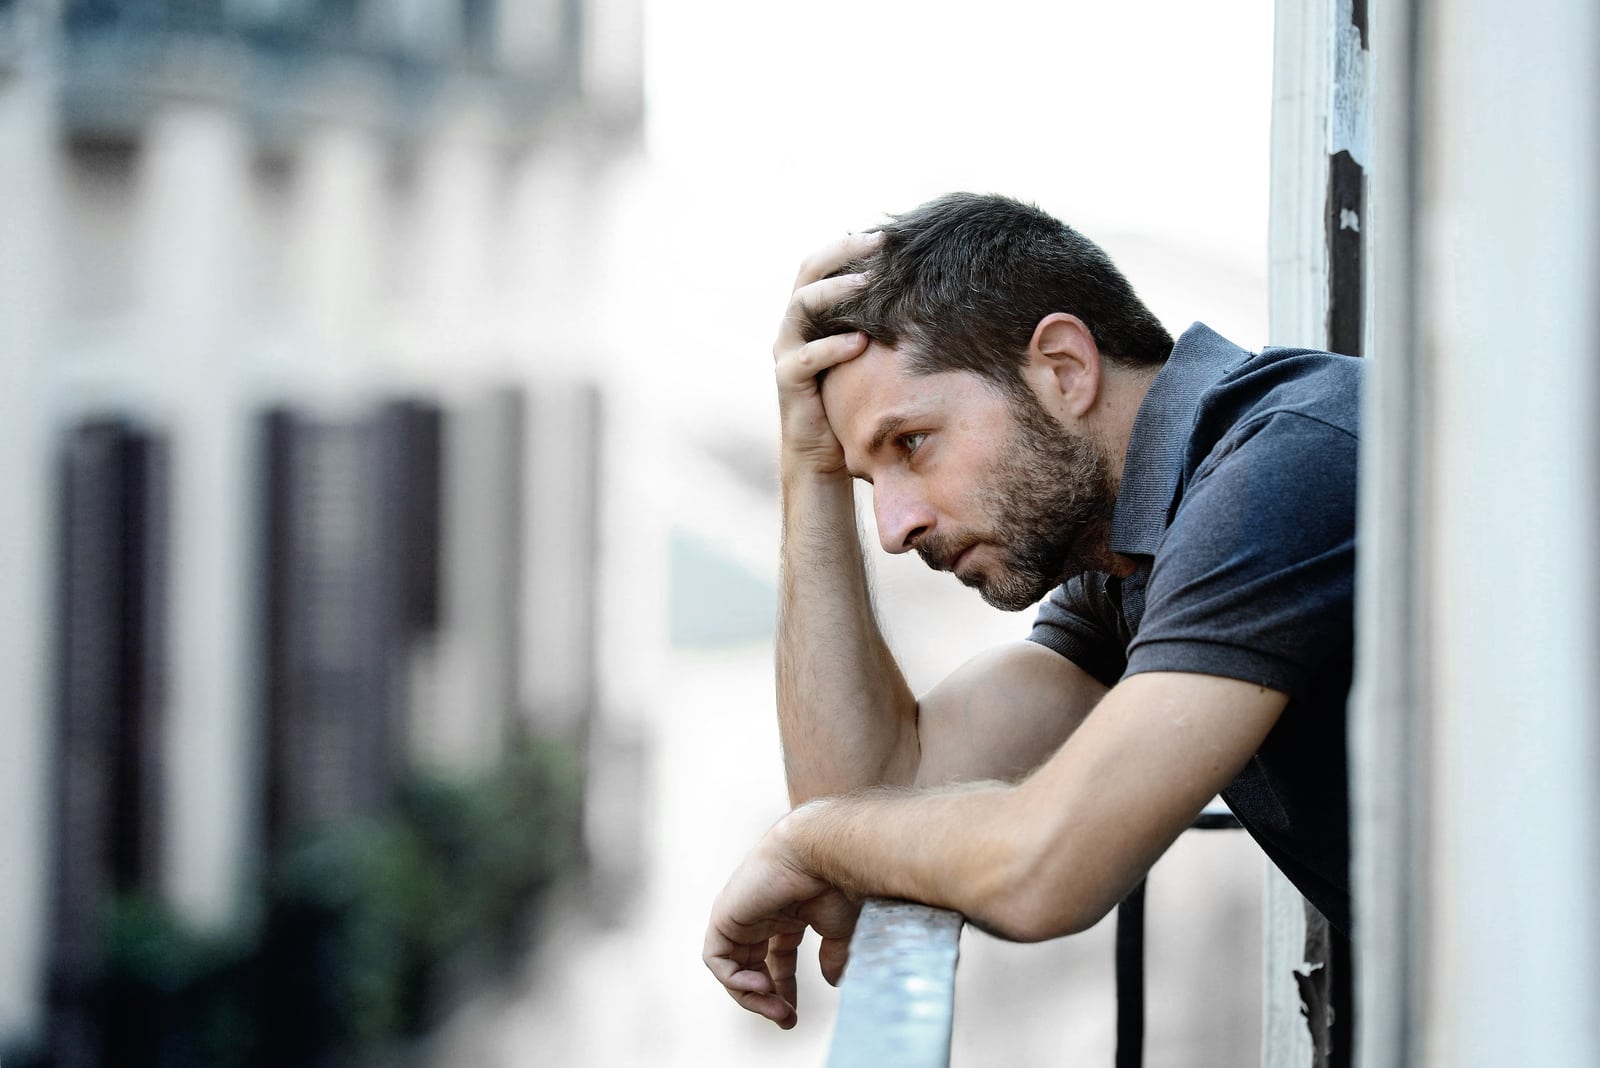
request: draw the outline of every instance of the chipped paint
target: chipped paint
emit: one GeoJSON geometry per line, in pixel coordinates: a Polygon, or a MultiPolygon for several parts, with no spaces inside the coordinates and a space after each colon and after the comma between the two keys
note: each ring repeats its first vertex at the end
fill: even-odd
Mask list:
{"type": "Polygon", "coordinates": [[[1354,23],[1353,0],[1337,0],[1333,39],[1332,97],[1329,116],[1330,156],[1345,150],[1363,169],[1367,166],[1370,141],[1367,63],[1369,54],[1362,46],[1361,31],[1354,23]]]}
{"type": "Polygon", "coordinates": [[[1339,223],[1341,229],[1360,232],[1360,218],[1357,212],[1349,209],[1341,209],[1339,223]]]}

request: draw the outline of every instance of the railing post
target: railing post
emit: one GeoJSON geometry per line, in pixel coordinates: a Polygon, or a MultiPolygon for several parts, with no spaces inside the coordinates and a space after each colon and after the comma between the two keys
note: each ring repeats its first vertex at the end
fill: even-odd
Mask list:
{"type": "MultiPolygon", "coordinates": [[[[1116,920],[1115,955],[1115,983],[1117,1008],[1115,1068],[1142,1068],[1146,1010],[1144,956],[1145,936],[1145,904],[1147,880],[1142,880],[1118,906],[1116,920]]],[[[1190,830],[1238,830],[1241,826],[1237,818],[1225,804],[1217,799],[1207,805],[1191,824],[1190,830]]]]}
{"type": "Polygon", "coordinates": [[[1116,1031],[1115,1068],[1141,1068],[1145,1022],[1144,950],[1145,940],[1145,881],[1141,880],[1119,905],[1117,910],[1115,943],[1116,1031]]]}

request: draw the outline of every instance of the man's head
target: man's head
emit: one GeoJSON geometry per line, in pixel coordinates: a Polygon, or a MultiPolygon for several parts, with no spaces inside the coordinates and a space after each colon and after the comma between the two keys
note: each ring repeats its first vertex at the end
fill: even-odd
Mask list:
{"type": "Polygon", "coordinates": [[[872,340],[865,354],[835,367],[824,381],[824,405],[852,472],[872,482],[880,539],[890,553],[915,548],[931,567],[953,571],[998,608],[1024,608],[1072,573],[1115,565],[1107,545],[1121,455],[1142,388],[1171,351],[1171,338],[1099,247],[1036,209],[1002,198],[955,194],[894,219],[875,253],[845,269],[867,272],[866,284],[841,301],[808,314],[807,339],[858,329],[872,340]]]}
{"type": "Polygon", "coordinates": [[[1037,208],[1002,196],[952,193],[893,218],[881,228],[884,237],[874,253],[845,267],[840,273],[868,272],[869,283],[853,295],[809,314],[802,333],[807,341],[856,329],[901,351],[917,374],[959,370],[977,374],[1013,394],[1018,388],[1026,349],[1040,321],[1052,313],[1067,312],[1084,322],[1107,362],[1127,368],[1162,364],[1172,350],[1173,338],[1136,295],[1131,285],[1098,245],[1037,208]]]}

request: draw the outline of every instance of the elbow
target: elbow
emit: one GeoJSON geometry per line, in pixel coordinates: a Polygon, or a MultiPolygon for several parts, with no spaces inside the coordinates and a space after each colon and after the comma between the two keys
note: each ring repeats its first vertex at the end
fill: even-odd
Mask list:
{"type": "Polygon", "coordinates": [[[1123,892],[1106,889],[1092,866],[1071,863],[1067,851],[1052,855],[1024,847],[1011,850],[1012,855],[994,867],[995,877],[966,918],[976,926],[1011,942],[1038,942],[1080,933],[1098,924],[1124,896],[1123,892]]]}
{"type": "Polygon", "coordinates": [[[970,922],[991,934],[1010,941],[1027,943],[1040,942],[1083,932],[1097,924],[1109,910],[1073,900],[1068,895],[1046,892],[1027,886],[1018,886],[1002,896],[980,915],[966,917],[970,922]]]}

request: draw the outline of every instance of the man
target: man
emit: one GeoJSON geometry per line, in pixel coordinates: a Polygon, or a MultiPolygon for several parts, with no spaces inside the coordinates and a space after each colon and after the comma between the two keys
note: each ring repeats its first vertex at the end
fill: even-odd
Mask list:
{"type": "Polygon", "coordinates": [[[778,645],[778,706],[792,810],[748,855],[713,906],[704,961],[738,1002],[786,1028],[795,1024],[795,951],[807,925],[820,932],[823,974],[838,980],[860,898],[876,894],[941,905],[1006,938],[1034,941],[1086,929],[1113,907],[1219,791],[1278,866],[1342,930],[1348,928],[1348,851],[1343,708],[1350,685],[1359,360],[1300,350],[1243,351],[1197,323],[1174,343],[1099,247],[1038,210],[1004,198],[953,194],[823,250],[804,264],[774,350],[782,420],[783,570],[778,645]],[[915,551],[1001,607],[1018,610],[1046,596],[1029,638],[972,660],[919,700],[911,695],[875,623],[855,523],[851,479],[870,481],[880,543],[887,552],[915,551]]]}

